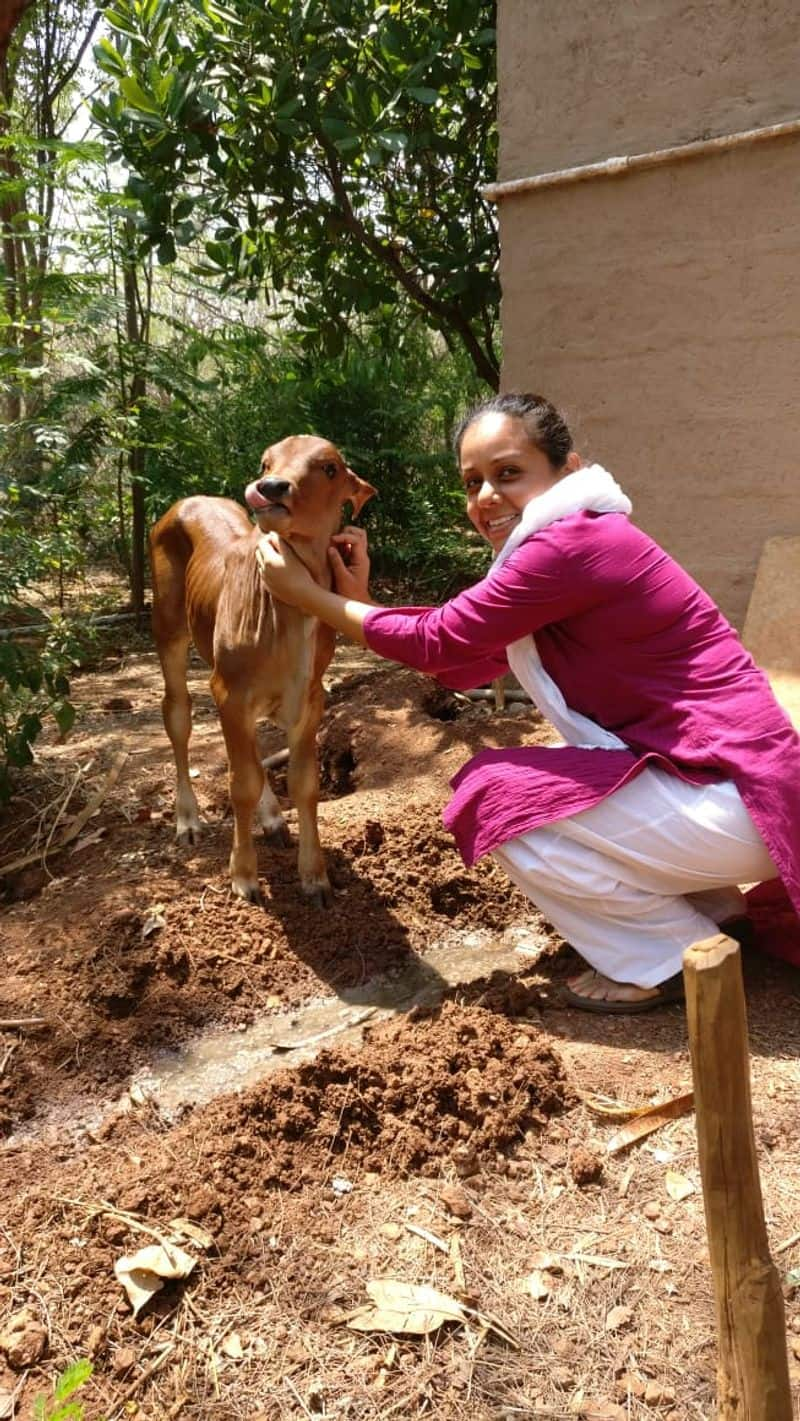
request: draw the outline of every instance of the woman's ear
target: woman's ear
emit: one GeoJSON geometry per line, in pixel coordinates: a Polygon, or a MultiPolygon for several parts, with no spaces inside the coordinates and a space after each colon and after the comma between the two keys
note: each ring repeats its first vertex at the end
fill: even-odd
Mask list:
{"type": "Polygon", "coordinates": [[[568,455],[564,466],[566,474],[573,473],[582,467],[584,462],[580,455],[576,450],[572,450],[568,455]]]}
{"type": "Polygon", "coordinates": [[[367,501],[377,493],[376,489],[366,481],[360,478],[349,466],[347,470],[348,477],[346,485],[347,497],[353,506],[353,517],[357,517],[367,501]]]}

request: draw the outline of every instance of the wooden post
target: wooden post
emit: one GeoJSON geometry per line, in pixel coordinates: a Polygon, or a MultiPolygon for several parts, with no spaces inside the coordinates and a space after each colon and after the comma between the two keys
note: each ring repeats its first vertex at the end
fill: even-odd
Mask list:
{"type": "Polygon", "coordinates": [[[784,1309],[779,1275],[769,1255],[751,1111],[749,1049],[739,947],[733,940],[721,934],[688,948],[683,963],[695,1098],[699,1157],[716,1306],[719,1347],[718,1378],[718,1419],[726,1421],[793,1421],[788,1367],[784,1309]]]}

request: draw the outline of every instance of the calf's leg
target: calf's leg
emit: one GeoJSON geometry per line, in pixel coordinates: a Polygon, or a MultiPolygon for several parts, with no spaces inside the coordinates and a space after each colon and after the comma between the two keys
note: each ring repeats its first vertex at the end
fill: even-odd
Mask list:
{"type": "Polygon", "coordinates": [[[187,633],[158,646],[164,681],[165,693],[162,702],[162,712],[165,728],[173,749],[177,777],[176,800],[176,838],[179,843],[193,845],[199,838],[201,826],[197,801],[189,777],[188,749],[192,726],[191,701],[187,686],[186,669],[189,637],[187,633]]]}
{"type": "Polygon", "coordinates": [[[312,699],[302,723],[288,731],[290,754],[288,776],[289,793],[297,810],[299,835],[298,868],[302,894],[318,907],[331,906],[332,895],[318,833],[317,812],[319,793],[319,781],[316,742],[316,733],[322,712],[322,692],[312,699]]]}
{"type": "Polygon", "coordinates": [[[251,902],[260,902],[256,853],[253,837],[253,820],[265,787],[264,773],[256,748],[256,718],[248,697],[229,691],[215,673],[210,681],[219,714],[226,745],[229,765],[229,787],[234,819],[234,837],[230,860],[230,875],[233,892],[251,902]]]}

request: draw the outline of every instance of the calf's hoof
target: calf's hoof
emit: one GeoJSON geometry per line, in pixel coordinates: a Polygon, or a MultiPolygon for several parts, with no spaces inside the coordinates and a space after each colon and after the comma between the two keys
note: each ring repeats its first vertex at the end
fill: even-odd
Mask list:
{"type": "Polygon", "coordinates": [[[185,821],[176,825],[176,843],[183,847],[195,846],[199,842],[201,831],[201,827],[199,821],[185,821]]]}
{"type": "Polygon", "coordinates": [[[322,909],[331,907],[333,903],[333,894],[329,883],[326,881],[301,884],[302,895],[311,906],[322,909]]]}
{"type": "Polygon", "coordinates": [[[234,876],[231,880],[231,887],[234,894],[248,902],[258,905],[262,904],[262,898],[259,886],[258,881],[234,876]]]}

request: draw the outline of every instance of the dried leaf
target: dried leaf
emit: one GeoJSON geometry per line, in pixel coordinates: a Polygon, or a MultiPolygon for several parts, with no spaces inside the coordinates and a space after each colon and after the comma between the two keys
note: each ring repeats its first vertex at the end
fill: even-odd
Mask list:
{"type": "Polygon", "coordinates": [[[517,1289],[521,1292],[537,1301],[542,1301],[548,1298],[556,1285],[555,1279],[540,1269],[534,1269],[531,1273],[518,1280],[517,1289]]]}
{"type": "Polygon", "coordinates": [[[205,1250],[209,1250],[215,1246],[214,1236],[206,1229],[190,1220],[183,1217],[179,1217],[170,1221],[168,1227],[170,1232],[190,1240],[205,1250]]]}
{"type": "Polygon", "coordinates": [[[673,1201],[680,1202],[696,1192],[695,1185],[685,1176],[673,1170],[668,1170],[665,1179],[666,1192],[673,1201]]]}
{"type": "Polygon", "coordinates": [[[626,1120],[646,1113],[652,1107],[646,1106],[635,1106],[626,1104],[615,1099],[598,1093],[580,1092],[580,1099],[592,1113],[608,1119],[621,1120],[626,1120]]]}
{"type": "Polygon", "coordinates": [[[375,1305],[361,1308],[347,1318],[348,1326],[357,1331],[385,1331],[423,1335],[434,1331],[448,1321],[463,1323],[469,1318],[474,1319],[485,1329],[493,1331],[504,1341],[515,1348],[520,1347],[517,1339],[494,1317],[426,1285],[413,1285],[398,1279],[382,1279],[368,1281],[365,1288],[375,1305]]]}
{"type": "Polygon", "coordinates": [[[143,1247],[135,1254],[121,1257],[114,1263],[114,1272],[127,1294],[135,1317],[150,1300],[164,1285],[164,1281],[186,1278],[195,1266],[196,1260],[175,1245],[154,1245],[143,1247]]]}
{"type": "Polygon", "coordinates": [[[240,1336],[237,1332],[232,1332],[223,1339],[220,1345],[220,1352],[225,1356],[234,1360],[242,1360],[245,1355],[240,1336]]]}
{"type": "Polygon", "coordinates": [[[616,1331],[630,1323],[633,1317],[633,1309],[624,1305],[619,1305],[610,1310],[605,1319],[605,1330],[611,1332],[616,1331]]]}
{"type": "Polygon", "coordinates": [[[691,1112],[694,1108],[694,1092],[688,1092],[655,1106],[649,1107],[634,1119],[630,1121],[607,1142],[606,1149],[608,1154],[616,1154],[666,1123],[691,1112]]]}
{"type": "Polygon", "coordinates": [[[351,1329],[361,1331],[384,1331],[403,1334],[426,1335],[436,1330],[448,1321],[464,1323],[467,1317],[466,1307],[456,1300],[427,1285],[415,1285],[394,1279],[368,1280],[366,1289],[375,1306],[366,1305],[349,1318],[348,1325],[351,1329]]]}
{"type": "Polygon", "coordinates": [[[161,914],[153,914],[146,918],[142,926],[141,935],[142,939],[146,939],[154,933],[163,929],[166,925],[166,918],[161,914]]]}
{"type": "MultiPolygon", "coordinates": [[[[83,849],[100,841],[107,834],[107,827],[104,826],[94,831],[80,836],[70,849],[70,854],[75,854],[83,849]]],[[[0,1416],[2,1416],[2,1411],[0,1411],[0,1416]]]]}

